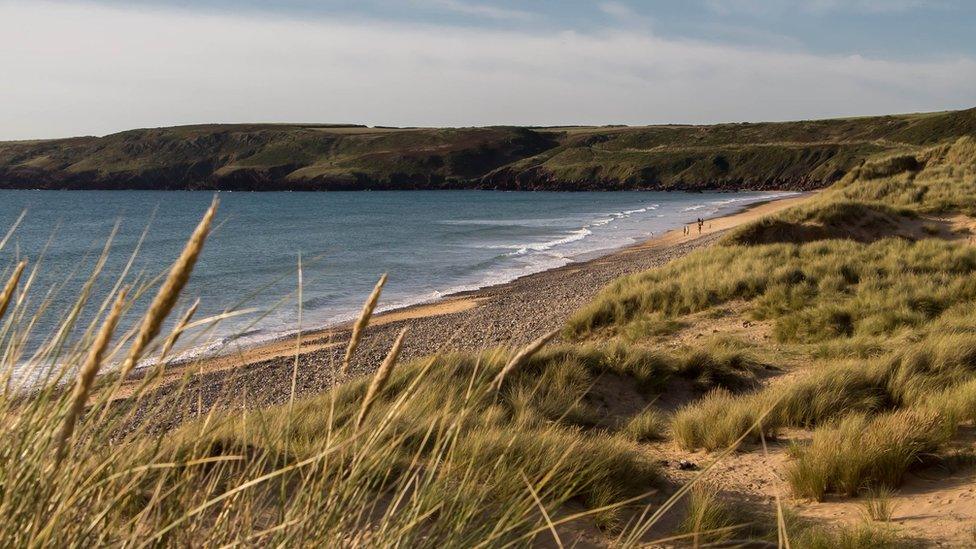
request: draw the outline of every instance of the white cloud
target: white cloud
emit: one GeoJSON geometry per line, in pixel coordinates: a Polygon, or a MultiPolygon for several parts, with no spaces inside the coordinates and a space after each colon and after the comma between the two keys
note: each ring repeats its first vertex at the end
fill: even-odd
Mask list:
{"type": "Polygon", "coordinates": [[[606,15],[614,19],[620,25],[624,27],[645,27],[650,28],[651,18],[640,14],[628,5],[618,1],[605,1],[598,4],[598,9],[606,15]]]}
{"type": "Polygon", "coordinates": [[[464,14],[501,20],[528,20],[533,18],[533,14],[527,11],[503,8],[498,7],[486,4],[474,3],[461,0],[423,0],[427,3],[433,6],[464,14]]]}
{"type": "Polygon", "coordinates": [[[714,11],[721,14],[729,14],[739,12],[757,15],[800,11],[810,13],[850,12],[859,13],[900,13],[924,7],[929,9],[949,7],[944,0],[707,0],[707,5],[714,11]]]}
{"type": "Polygon", "coordinates": [[[807,0],[804,7],[811,11],[857,11],[871,13],[903,12],[922,7],[936,7],[938,0],[883,0],[807,0]]]}
{"type": "Polygon", "coordinates": [[[606,31],[596,34],[569,32],[521,32],[385,23],[219,16],[172,10],[132,10],[65,4],[0,4],[0,139],[105,133],[135,127],[208,122],[267,121],[349,122],[402,125],[442,125],[703,122],[742,120],[773,120],[925,110],[970,106],[976,86],[976,61],[962,57],[924,61],[899,61],[736,48],[704,42],[670,40],[635,30],[606,31]]]}
{"type": "Polygon", "coordinates": [[[613,17],[623,19],[635,16],[634,10],[628,6],[620,2],[614,1],[607,1],[599,3],[598,7],[602,12],[613,17]]]}

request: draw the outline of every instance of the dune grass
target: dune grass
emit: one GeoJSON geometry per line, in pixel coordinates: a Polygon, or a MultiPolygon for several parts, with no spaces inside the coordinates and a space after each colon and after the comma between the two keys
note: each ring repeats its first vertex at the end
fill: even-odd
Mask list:
{"type": "Polygon", "coordinates": [[[720,498],[718,488],[708,483],[700,483],[693,487],[688,498],[684,517],[678,527],[677,532],[690,536],[691,545],[714,544],[740,545],[746,540],[758,540],[768,536],[769,521],[761,522],[759,518],[742,507],[720,498]]]}
{"type": "Polygon", "coordinates": [[[800,243],[830,239],[844,239],[867,242],[898,234],[902,224],[916,219],[917,213],[909,207],[894,208],[879,202],[863,202],[837,198],[829,192],[825,195],[775,215],[764,217],[731,230],[721,241],[723,245],[754,245],[778,243],[800,243]]]}
{"type": "Polygon", "coordinates": [[[901,329],[919,327],[935,319],[954,304],[976,298],[976,283],[970,275],[976,265],[976,250],[933,239],[913,243],[898,239],[886,239],[870,244],[833,240],[797,245],[787,244],[715,247],[699,251],[659,269],[625,277],[613,283],[569,320],[566,335],[581,338],[601,329],[622,326],[651,314],[672,317],[699,312],[735,300],[749,300],[752,317],[774,321],[774,335],[781,342],[815,342],[856,335],[891,335],[901,329]]]}
{"type": "MultiPolygon", "coordinates": [[[[758,392],[735,395],[725,392],[716,392],[678,411],[674,421],[675,440],[685,448],[721,449],[737,439],[754,425],[760,413],[766,412],[762,425],[766,435],[771,437],[782,427],[813,428],[849,413],[869,414],[899,408],[910,408],[938,400],[942,411],[953,418],[968,419],[973,417],[974,403],[973,379],[976,374],[976,335],[969,333],[945,333],[936,328],[935,332],[917,342],[904,344],[885,355],[871,359],[830,361],[788,383],[776,383],[758,392]]],[[[757,442],[760,434],[754,431],[748,439],[757,442]]]]}
{"type": "Polygon", "coordinates": [[[920,461],[924,454],[935,451],[951,435],[951,426],[946,425],[946,418],[934,410],[900,410],[871,417],[861,414],[849,414],[835,423],[818,428],[811,443],[793,448],[794,459],[787,471],[787,479],[796,495],[821,500],[829,491],[853,497],[869,487],[897,487],[910,466],[920,461]]]}
{"type": "Polygon", "coordinates": [[[933,146],[916,153],[881,156],[867,161],[859,168],[852,170],[830,191],[845,199],[881,202],[894,207],[907,208],[929,213],[950,212],[962,212],[971,215],[976,213],[976,140],[972,136],[963,136],[954,141],[933,146]]]}
{"type": "Polygon", "coordinates": [[[801,530],[792,541],[792,547],[799,549],[894,549],[911,547],[910,543],[898,537],[892,528],[884,526],[863,523],[850,526],[814,527],[801,530]]]}
{"type": "Polygon", "coordinates": [[[138,430],[118,439],[118,429],[131,421],[111,413],[100,423],[94,411],[80,424],[62,460],[50,452],[68,396],[53,389],[35,399],[3,402],[6,449],[0,455],[3,465],[4,545],[153,543],[187,545],[250,542],[295,544],[392,545],[405,542],[417,546],[525,543],[546,530],[544,508],[553,513],[580,506],[605,528],[616,526],[622,506],[656,487],[656,465],[635,451],[626,440],[604,430],[586,430],[575,424],[588,422],[586,409],[574,411],[572,397],[553,400],[560,393],[586,390],[579,380],[587,373],[576,360],[560,358],[541,376],[528,370],[513,374],[498,393],[488,383],[510,355],[500,351],[477,356],[449,356],[404,365],[379,386],[371,380],[356,380],[326,395],[244,414],[217,413],[160,439],[138,430]],[[363,398],[371,388],[377,398],[366,409],[363,398]],[[35,519],[45,509],[43,525],[35,519]]]}
{"type": "MultiPolygon", "coordinates": [[[[932,213],[972,213],[975,179],[973,140],[969,137],[923,150],[873,158],[810,202],[732,231],[719,246],[691,254],[664,267],[619,279],[569,320],[564,336],[581,341],[620,339],[638,341],[638,326],[694,325],[693,317],[707,323],[710,317],[696,314],[737,304],[747,318],[768,321],[777,350],[763,343],[749,351],[756,356],[782,356],[784,347],[805,366],[790,377],[751,392],[734,387],[718,388],[675,411],[669,431],[677,444],[688,450],[720,451],[738,443],[773,439],[785,428],[811,429],[811,441],[793,445],[786,475],[795,496],[821,499],[830,493],[852,496],[897,488],[908,469],[920,465],[954,435],[959,423],[976,419],[976,284],[976,250],[962,243],[939,240],[941,229],[926,226],[918,217],[932,213]]],[[[841,532],[821,532],[798,544],[850,546],[885,542],[886,534],[870,527],[841,532]]]]}
{"type": "MultiPolygon", "coordinates": [[[[642,541],[656,506],[646,496],[661,489],[658,465],[639,445],[665,437],[666,420],[649,404],[672,380],[681,378],[702,389],[746,386],[760,364],[747,344],[718,337],[701,346],[666,351],[620,341],[554,345],[443,354],[398,364],[399,339],[374,377],[348,380],[328,392],[271,407],[205,411],[203,416],[164,434],[152,426],[182,421],[182,392],[155,394],[148,389],[165,370],[162,363],[145,368],[142,383],[127,383],[128,399],[115,398],[127,375],[155,353],[167,353],[188,323],[196,304],[187,309],[168,335],[162,329],[201,250],[212,216],[210,212],[160,287],[124,279],[109,283],[115,290],[100,304],[90,303],[90,292],[80,296],[73,310],[96,305],[101,312],[89,326],[72,326],[79,315],[67,315],[61,330],[30,358],[19,349],[32,327],[28,287],[17,287],[23,268],[8,270],[9,302],[0,330],[5,390],[0,398],[0,423],[5,443],[0,450],[0,544],[5,546],[66,545],[195,545],[466,546],[530,545],[538,539],[572,535],[574,524],[594,525],[624,546],[642,541]],[[649,406],[630,417],[609,416],[590,396],[606,376],[631,387],[649,406]],[[127,317],[139,295],[156,290],[158,296],[138,318],[127,317]],[[113,363],[122,367],[95,375],[113,363]]],[[[358,324],[365,330],[375,299],[372,295],[358,324]]],[[[198,328],[216,322],[220,317],[193,321],[198,328]]],[[[355,354],[355,340],[346,351],[355,354]]]]}
{"type": "MultiPolygon", "coordinates": [[[[273,407],[210,411],[166,434],[150,429],[143,419],[182,421],[179,391],[165,398],[146,391],[164,368],[151,368],[128,400],[114,400],[125,375],[148,357],[169,348],[189,322],[192,306],[169,335],[162,329],[199,254],[210,225],[205,221],[161,285],[123,276],[99,303],[84,291],[37,353],[24,348],[36,314],[50,304],[26,300],[32,267],[17,262],[4,270],[0,307],[0,372],[6,384],[0,400],[0,546],[154,545],[281,545],[469,547],[556,544],[594,526],[604,542],[625,547],[645,543],[654,521],[675,502],[649,496],[668,488],[647,446],[671,437],[683,448],[727,452],[743,440],[773,439],[785,427],[809,429],[811,439],[792,446],[786,477],[795,495],[811,498],[887,491],[951,437],[960,422],[976,420],[976,251],[955,242],[875,237],[920,213],[970,209],[971,138],[873,160],[852,173],[814,205],[733,234],[724,244],[614,283],[567,322],[563,343],[440,355],[399,363],[397,344],[371,379],[350,379],[328,391],[273,407]],[[695,326],[687,316],[733,303],[743,303],[749,316],[772,324],[771,341],[750,342],[723,333],[675,345],[662,345],[670,335],[695,326]],[[787,347],[805,368],[788,379],[761,385],[758,374],[782,357],[771,343],[787,347]],[[696,397],[670,417],[653,404],[679,382],[696,397]],[[604,388],[631,393],[638,405],[625,412],[611,411],[595,397],[604,388]],[[148,311],[133,311],[137,298],[149,292],[157,295],[148,311]],[[78,310],[96,309],[91,325],[80,326],[78,310]]],[[[709,486],[690,487],[682,532],[704,542],[772,539],[776,521],[744,514],[709,486]]],[[[889,528],[865,525],[844,529],[790,527],[793,547],[885,547],[900,543],[889,528]]],[[[381,283],[357,325],[365,332],[381,283]]],[[[194,320],[199,328],[220,319],[194,320]]]]}
{"type": "Polygon", "coordinates": [[[652,408],[648,408],[629,419],[620,432],[626,437],[636,442],[649,442],[664,439],[667,427],[667,421],[662,413],[652,408]]]}
{"type": "Polygon", "coordinates": [[[864,511],[866,518],[874,521],[887,522],[891,522],[897,505],[891,500],[895,492],[892,488],[883,485],[868,488],[863,505],[864,511]]]}

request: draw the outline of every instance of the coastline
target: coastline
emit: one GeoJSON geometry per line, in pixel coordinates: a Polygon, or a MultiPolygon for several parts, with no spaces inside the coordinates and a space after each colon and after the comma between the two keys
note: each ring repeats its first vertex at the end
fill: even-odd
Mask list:
{"type": "MultiPolygon", "coordinates": [[[[353,365],[353,372],[366,373],[381,360],[396,333],[404,326],[412,328],[401,357],[406,360],[446,350],[468,350],[493,346],[522,344],[562,324],[566,317],[587,301],[609,282],[620,276],[658,266],[698,248],[709,245],[729,229],[811,199],[813,192],[749,204],[736,212],[705,219],[702,234],[693,223],[689,235],[677,228],[656,237],[620,248],[608,254],[520,277],[507,282],[449,294],[434,301],[392,309],[374,314],[353,365]]],[[[168,392],[166,388],[181,381],[211,386],[210,393],[230,382],[247,385],[278,377],[283,368],[290,374],[294,366],[297,349],[302,368],[315,371],[301,390],[314,392],[326,388],[331,381],[330,372],[344,351],[352,321],[283,335],[271,341],[250,344],[228,343],[218,354],[184,359],[170,364],[162,379],[154,384],[157,391],[168,392]]],[[[141,381],[137,377],[126,384],[131,388],[141,381]]],[[[271,403],[282,398],[266,395],[271,403]]],[[[129,392],[123,389],[118,396],[125,397],[129,392]]]]}

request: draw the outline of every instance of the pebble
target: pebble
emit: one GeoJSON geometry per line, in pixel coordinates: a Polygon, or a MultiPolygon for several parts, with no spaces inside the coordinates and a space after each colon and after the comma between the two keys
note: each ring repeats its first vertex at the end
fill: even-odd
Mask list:
{"type": "MultiPolygon", "coordinates": [[[[456,295],[461,298],[476,298],[482,302],[476,307],[456,313],[397,321],[368,328],[351,366],[352,375],[369,375],[382,361],[400,329],[407,324],[411,328],[400,355],[402,361],[450,350],[479,350],[499,344],[514,346],[523,345],[547,332],[562,326],[568,316],[587,303],[604,287],[618,277],[660,266],[716,241],[722,234],[719,232],[666,248],[637,247],[601,258],[526,276],[511,282],[456,295]]],[[[169,401],[167,408],[172,414],[150,418],[144,417],[153,399],[144,399],[135,423],[148,418],[154,430],[168,430],[197,415],[201,403],[204,413],[212,408],[225,409],[238,406],[243,401],[248,408],[285,403],[290,400],[294,358],[286,356],[195,376],[175,401],[169,401]]],[[[334,338],[340,345],[310,352],[302,357],[295,382],[298,396],[323,392],[332,385],[332,372],[342,362],[348,330],[340,330],[334,338]]],[[[155,390],[156,397],[171,397],[178,383],[155,390]]]]}

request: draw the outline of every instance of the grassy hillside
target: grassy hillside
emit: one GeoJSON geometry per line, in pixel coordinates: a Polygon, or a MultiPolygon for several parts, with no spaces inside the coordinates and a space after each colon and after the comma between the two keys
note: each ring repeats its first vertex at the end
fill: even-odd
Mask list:
{"type": "Polygon", "coordinates": [[[486,188],[548,190],[631,189],[813,189],[833,183],[872,154],[913,151],[921,146],[976,134],[976,109],[956,112],[799,122],[692,126],[531,128],[505,127],[438,129],[316,125],[210,125],[134,130],[106,136],[41,141],[0,143],[0,187],[41,188],[108,188],[290,190],[486,188]]]}
{"type": "MultiPolygon", "coordinates": [[[[435,355],[397,365],[400,338],[370,379],[349,379],[320,394],[272,407],[205,413],[166,435],[146,430],[140,418],[172,415],[185,395],[169,393],[173,401],[147,399],[145,389],[164,367],[151,369],[126,402],[111,403],[120,386],[112,376],[94,377],[103,360],[139,360],[177,336],[158,333],[201,248],[211,217],[206,217],[153,303],[132,329],[116,329],[115,320],[133,304],[123,289],[100,304],[81,294],[75,308],[100,306],[101,320],[79,327],[71,314],[26,365],[48,382],[27,398],[15,389],[0,393],[0,508],[0,538],[4,546],[95,545],[174,546],[196,545],[485,547],[592,546],[778,546],[805,549],[967,545],[973,538],[972,504],[940,493],[947,471],[962,471],[949,488],[972,484],[976,404],[976,251],[964,227],[975,227],[976,139],[961,137],[949,142],[921,143],[870,158],[807,204],[734,230],[719,242],[658,268],[619,279],[567,321],[559,344],[540,339],[524,348],[435,355]],[[935,481],[899,492],[914,470],[935,481]],[[70,392],[57,382],[72,379],[70,392]]],[[[32,325],[32,304],[12,297],[34,278],[11,264],[0,299],[0,364],[8,386],[32,325]]],[[[296,361],[293,367],[330,367],[296,361]]],[[[566,130],[579,138],[591,130],[566,130]]]]}
{"type": "Polygon", "coordinates": [[[387,188],[436,188],[455,185],[520,158],[537,153],[554,145],[550,137],[520,128],[428,129],[391,130],[356,127],[272,125],[207,125],[129,131],[100,138],[81,138],[46,141],[34,144],[0,144],[0,185],[13,187],[70,188],[220,189],[293,190],[387,188]]]}
{"type": "MultiPolygon", "coordinates": [[[[727,336],[752,339],[751,352],[784,370],[778,379],[743,392],[711,391],[671,413],[669,436],[676,447],[689,451],[719,452],[734,446],[743,455],[764,451],[765,440],[779,457],[781,474],[801,514],[806,501],[833,498],[835,510],[848,502],[874,504],[880,490],[888,506],[913,469],[925,474],[973,459],[969,433],[976,414],[976,284],[976,252],[970,243],[976,180],[976,141],[967,136],[950,143],[926,147],[911,154],[884,155],[870,159],[808,204],[734,230],[720,246],[696,252],[663,268],[620,279],[568,321],[566,336],[582,342],[628,339],[661,346],[667,339],[654,336],[654,325],[694,325],[699,333],[719,324],[727,336]]],[[[915,505],[910,496],[903,496],[902,505],[915,505]]],[[[875,541],[850,546],[871,547],[875,541]]],[[[931,539],[914,540],[925,546],[931,539]]]]}

